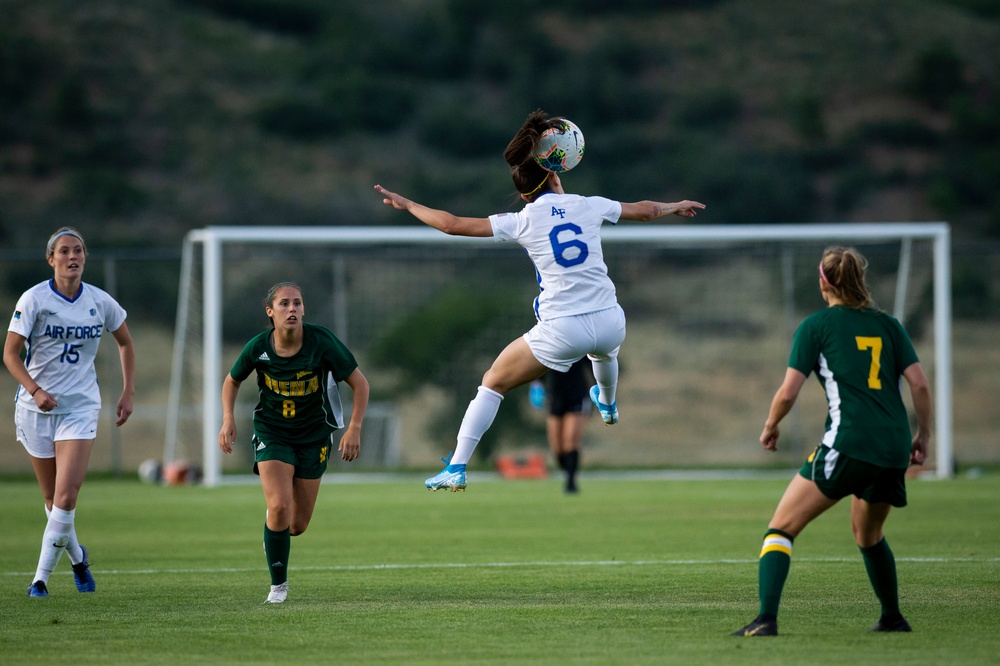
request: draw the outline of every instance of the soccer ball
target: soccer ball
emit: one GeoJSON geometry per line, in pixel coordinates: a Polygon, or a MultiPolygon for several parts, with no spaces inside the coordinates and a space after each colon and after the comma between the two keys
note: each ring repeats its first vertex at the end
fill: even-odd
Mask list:
{"type": "Polygon", "coordinates": [[[162,466],[159,460],[153,459],[147,459],[140,464],[138,468],[138,476],[142,482],[152,484],[159,484],[162,480],[162,466]]]}
{"type": "Polygon", "coordinates": [[[544,169],[551,172],[560,173],[568,171],[578,165],[582,159],[585,147],[584,137],[579,127],[570,121],[563,119],[560,127],[550,128],[543,132],[534,156],[535,161],[544,169]]]}

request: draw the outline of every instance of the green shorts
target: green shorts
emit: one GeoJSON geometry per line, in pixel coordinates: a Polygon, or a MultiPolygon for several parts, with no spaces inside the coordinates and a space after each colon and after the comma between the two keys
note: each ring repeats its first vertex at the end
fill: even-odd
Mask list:
{"type": "Polygon", "coordinates": [[[907,503],[905,484],[906,469],[880,467],[866,462],[851,458],[821,443],[809,457],[800,470],[799,475],[815,482],[823,494],[831,499],[838,500],[849,495],[853,495],[870,503],[887,503],[895,507],[904,507],[907,503]]]}
{"type": "Polygon", "coordinates": [[[251,441],[254,448],[255,461],[253,467],[253,472],[259,475],[258,463],[265,461],[277,460],[294,466],[295,470],[294,474],[295,478],[310,479],[318,479],[326,472],[331,446],[331,438],[327,438],[318,442],[302,445],[290,445],[282,442],[268,441],[263,441],[255,434],[251,441]]]}

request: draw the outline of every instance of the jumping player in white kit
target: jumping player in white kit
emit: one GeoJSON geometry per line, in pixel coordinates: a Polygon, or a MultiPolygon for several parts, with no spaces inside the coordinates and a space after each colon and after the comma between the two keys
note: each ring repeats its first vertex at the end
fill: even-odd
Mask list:
{"type": "Polygon", "coordinates": [[[622,203],[605,198],[565,194],[559,174],[545,170],[533,159],[541,134],[547,129],[562,125],[560,118],[550,118],[540,110],[530,115],[504,152],[515,187],[527,204],[520,212],[495,214],[487,218],[458,217],[446,211],[428,208],[376,184],[385,204],[410,212],[424,223],[449,235],[495,238],[500,241],[512,240],[524,248],[535,265],[540,292],[533,305],[538,323],[523,336],[510,343],[495,360],[469,406],[459,430],[456,447],[443,472],[425,481],[427,489],[447,488],[456,491],[466,488],[466,465],[481,438],[493,422],[504,394],[543,375],[548,369],[564,371],[585,355],[591,359],[597,384],[590,393],[607,425],[617,423],[618,351],[625,337],[625,318],[604,262],[599,229],[604,222],[616,223],[619,219],[647,221],[673,214],[690,218],[706,206],[695,201],[622,203]]]}
{"type": "Polygon", "coordinates": [[[27,593],[30,597],[47,597],[49,577],[64,551],[69,555],[78,591],[93,592],[96,584],[89,568],[88,551],[77,539],[75,524],[77,498],[85,476],[97,428],[102,403],[94,363],[101,337],[109,330],[118,346],[123,376],[123,392],[117,404],[117,427],[125,423],[133,409],[135,355],[124,309],[107,293],[81,280],[88,251],[81,235],[73,228],[63,227],[51,236],[45,254],[55,276],[23,292],[14,309],[4,347],[4,363],[18,383],[15,412],[16,436],[28,452],[43,495],[47,517],[36,573],[27,593]],[[22,361],[21,352],[27,345],[27,353],[22,361]]]}

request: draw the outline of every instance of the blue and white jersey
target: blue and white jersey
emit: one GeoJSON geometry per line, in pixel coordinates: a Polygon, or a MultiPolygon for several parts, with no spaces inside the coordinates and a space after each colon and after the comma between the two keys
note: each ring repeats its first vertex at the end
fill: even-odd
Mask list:
{"type": "Polygon", "coordinates": [[[542,195],[518,212],[490,215],[494,238],[500,241],[514,240],[525,249],[535,266],[540,292],[534,303],[536,318],[540,321],[561,317],[595,312],[617,305],[615,286],[609,277],[603,254],[600,235],[601,226],[604,222],[617,223],[621,214],[621,203],[601,197],[587,197],[571,194],[550,193],[542,195]]]}
{"type": "MultiPolygon", "coordinates": [[[[94,362],[100,341],[105,331],[115,332],[126,320],[126,312],[107,292],[83,282],[77,295],[70,300],[56,291],[53,281],[49,280],[34,286],[22,294],[16,305],[8,330],[25,337],[27,351],[25,364],[28,371],[38,384],[58,401],[58,406],[49,413],[62,414],[101,408],[101,400],[94,362]]],[[[36,412],[40,411],[27,391],[19,386],[16,398],[18,406],[36,412]]]]}

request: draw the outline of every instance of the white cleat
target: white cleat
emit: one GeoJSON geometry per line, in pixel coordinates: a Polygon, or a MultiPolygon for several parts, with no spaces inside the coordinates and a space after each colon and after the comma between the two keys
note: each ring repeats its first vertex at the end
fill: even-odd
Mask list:
{"type": "Polygon", "coordinates": [[[279,585],[272,585],[268,596],[265,603],[282,603],[286,601],[288,589],[288,584],[287,581],[279,585]]]}

